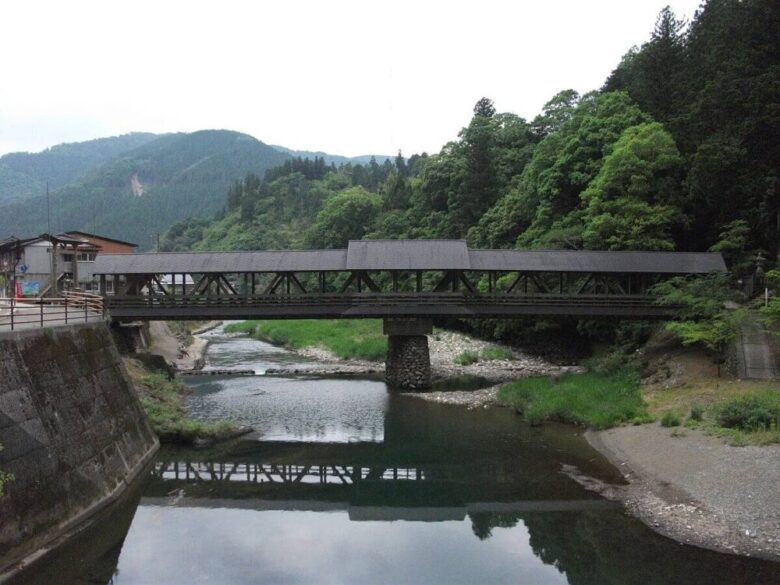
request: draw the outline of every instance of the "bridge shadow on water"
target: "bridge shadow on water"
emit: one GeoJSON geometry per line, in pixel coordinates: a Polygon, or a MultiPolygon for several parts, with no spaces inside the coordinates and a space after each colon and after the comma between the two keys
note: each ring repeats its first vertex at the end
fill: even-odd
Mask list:
{"type": "MultiPolygon", "coordinates": [[[[100,537],[73,543],[63,559],[48,563],[49,576],[66,566],[70,572],[78,555],[92,560],[75,563],[81,570],[76,580],[21,580],[17,583],[47,582],[121,584],[135,572],[122,557],[122,544],[138,508],[141,519],[158,518],[147,530],[163,531],[170,538],[178,538],[156,515],[171,509],[180,514],[207,512],[202,518],[251,518],[243,529],[261,530],[271,514],[282,514],[280,522],[296,523],[304,519],[319,518],[305,529],[331,524],[343,533],[359,526],[369,529],[368,535],[382,535],[391,525],[415,543],[413,526],[442,526],[452,523],[469,523],[473,542],[488,545],[507,531],[524,531],[513,547],[524,541],[532,560],[558,579],[549,581],[535,573],[539,583],[602,584],[763,584],[780,582],[780,567],[776,564],[703,551],[662,538],[626,515],[620,508],[588,492],[559,472],[564,462],[607,481],[619,481],[618,474],[569,427],[527,427],[507,410],[468,411],[393,395],[384,417],[384,440],[380,442],[330,443],[244,440],[204,450],[163,449],[140,492],[133,494],[96,528],[100,537]],[[103,541],[105,550],[99,554],[85,554],[89,542],[103,541]]],[[[500,579],[478,558],[468,559],[489,583],[500,579]]],[[[254,582],[274,581],[277,576],[269,567],[269,578],[263,578],[264,565],[257,560],[254,582]]],[[[321,530],[317,538],[338,538],[334,533],[321,530]]],[[[466,576],[449,575],[449,582],[465,582],[466,576]]],[[[295,551],[302,564],[310,551],[295,551]]],[[[376,574],[376,582],[388,582],[387,575],[376,574]]],[[[274,544],[265,540],[262,545],[274,550],[274,544]]],[[[198,527],[206,534],[214,525],[198,527]]],[[[293,545],[283,542],[280,552],[293,545]]],[[[340,559],[327,559],[335,567],[340,559]]]]}

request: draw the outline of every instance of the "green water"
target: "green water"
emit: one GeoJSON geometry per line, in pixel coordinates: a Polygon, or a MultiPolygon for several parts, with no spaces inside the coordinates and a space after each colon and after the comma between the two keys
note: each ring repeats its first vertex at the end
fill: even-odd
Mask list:
{"type": "MultiPolygon", "coordinates": [[[[203,418],[230,417],[256,427],[256,433],[236,442],[205,450],[163,449],[142,485],[102,523],[19,582],[131,584],[379,583],[668,584],[780,584],[780,565],[714,553],[678,544],[655,534],[614,505],[586,491],[560,471],[563,464],[574,465],[586,473],[610,481],[620,481],[617,472],[585,443],[575,428],[563,426],[527,427],[508,409],[466,410],[391,393],[380,381],[255,377],[192,380],[191,410],[203,418]]],[[[253,340],[223,338],[216,332],[209,354],[210,367],[247,367],[260,370],[291,359],[289,354],[253,340]]]]}

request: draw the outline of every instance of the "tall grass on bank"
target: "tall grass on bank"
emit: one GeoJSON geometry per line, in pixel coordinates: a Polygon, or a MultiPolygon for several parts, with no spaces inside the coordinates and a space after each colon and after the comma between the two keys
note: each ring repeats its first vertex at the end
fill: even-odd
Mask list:
{"type": "Polygon", "coordinates": [[[310,347],[321,347],[330,351],[342,359],[358,359],[374,361],[380,361],[385,358],[387,350],[387,342],[382,332],[382,321],[377,319],[345,319],[341,320],[251,320],[226,326],[224,331],[247,333],[261,340],[295,349],[310,347]]]}
{"type": "Polygon", "coordinates": [[[177,380],[170,380],[162,373],[150,373],[142,377],[140,382],[143,387],[141,402],[148,416],[153,429],[163,442],[188,444],[200,439],[204,440],[217,439],[234,431],[235,427],[230,422],[219,422],[213,423],[194,420],[188,417],[184,404],[183,397],[190,390],[177,380]]]}
{"type": "Polygon", "coordinates": [[[517,380],[501,388],[498,394],[498,399],[514,407],[533,425],[549,420],[587,425],[601,430],[627,422],[646,422],[650,419],[640,393],[638,371],[631,367],[615,372],[590,372],[564,375],[557,381],[548,377],[536,377],[517,380]]]}

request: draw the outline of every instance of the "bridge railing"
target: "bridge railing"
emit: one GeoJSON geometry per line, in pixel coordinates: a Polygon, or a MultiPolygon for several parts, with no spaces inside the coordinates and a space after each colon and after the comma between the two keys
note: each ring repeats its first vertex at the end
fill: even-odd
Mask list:
{"type": "Polygon", "coordinates": [[[644,306],[655,303],[655,297],[648,295],[597,295],[544,293],[540,294],[478,293],[351,293],[244,295],[155,295],[113,296],[106,299],[106,307],[154,307],[280,305],[359,305],[363,304],[380,305],[397,305],[407,303],[438,305],[445,304],[539,304],[576,305],[585,303],[590,304],[609,305],[644,306]]]}
{"type": "Polygon", "coordinates": [[[0,331],[52,326],[94,321],[102,319],[104,308],[103,298],[96,294],[78,291],[64,292],[61,297],[20,299],[12,298],[0,298],[0,331]]]}

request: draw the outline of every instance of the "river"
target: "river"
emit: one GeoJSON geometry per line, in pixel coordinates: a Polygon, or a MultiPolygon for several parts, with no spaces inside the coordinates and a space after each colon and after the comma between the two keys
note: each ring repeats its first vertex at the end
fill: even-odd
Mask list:
{"type": "Polygon", "coordinates": [[[263,376],[265,369],[300,360],[289,352],[252,339],[229,337],[219,329],[211,332],[206,368],[253,369],[257,376],[190,378],[193,392],[188,405],[194,416],[204,419],[230,419],[257,429],[243,439],[209,449],[163,449],[143,482],[99,523],[33,571],[22,575],[18,583],[146,585],[300,583],[366,584],[503,583],[592,585],[617,584],[780,584],[780,565],[721,554],[679,544],[657,535],[615,505],[587,491],[560,471],[565,463],[603,480],[620,481],[620,474],[584,441],[576,428],[556,425],[529,427],[508,409],[473,409],[437,404],[392,392],[379,380],[263,376]]]}

